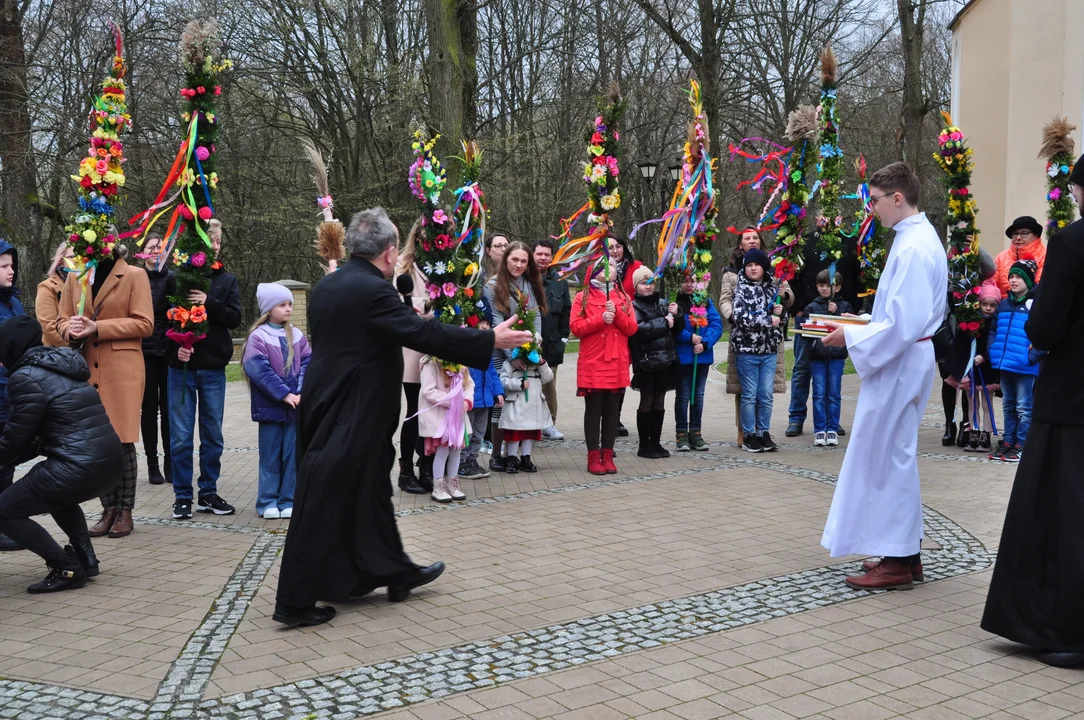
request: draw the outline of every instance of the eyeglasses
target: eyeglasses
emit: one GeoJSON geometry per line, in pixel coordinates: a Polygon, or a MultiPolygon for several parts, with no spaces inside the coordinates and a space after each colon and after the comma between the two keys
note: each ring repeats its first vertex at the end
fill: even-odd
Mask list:
{"type": "Polygon", "coordinates": [[[1033,232],[1029,230],[1018,230],[1012,234],[1012,237],[1017,238],[1025,238],[1033,235],[1033,232]]]}
{"type": "Polygon", "coordinates": [[[878,200],[887,197],[897,194],[893,192],[894,193],[889,193],[883,194],[879,196],[871,196],[870,201],[870,205],[875,205],[878,200]]]}

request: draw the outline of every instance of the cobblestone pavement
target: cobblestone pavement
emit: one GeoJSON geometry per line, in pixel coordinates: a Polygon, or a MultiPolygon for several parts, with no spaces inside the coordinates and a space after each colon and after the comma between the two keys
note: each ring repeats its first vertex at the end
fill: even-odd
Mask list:
{"type": "MultiPolygon", "coordinates": [[[[229,386],[221,494],[240,508],[235,516],[171,521],[172,491],[140,482],[134,535],[95,543],[104,571],[84,590],[40,598],[24,592],[44,572],[39,559],[24,552],[0,556],[0,718],[118,719],[219,718],[287,719],[616,718],[1044,718],[1084,717],[1084,673],[1047,668],[1026,652],[977,628],[1014,468],[940,446],[940,409],[931,405],[921,430],[920,447],[927,536],[923,552],[928,580],[911,592],[873,593],[850,590],[841,580],[857,568],[857,559],[831,560],[818,544],[844,449],[811,448],[811,437],[784,439],[787,396],[777,396],[773,422],[782,450],[757,457],[736,449],[733,401],[713,372],[705,404],[705,434],[711,449],[656,461],[639,459],[631,438],[618,444],[619,475],[597,478],[586,474],[573,360],[562,372],[560,427],[569,440],[544,444],[534,455],[541,472],[464,481],[468,502],[442,507],[425,497],[399,495],[400,526],[407,548],[419,563],[443,558],[449,566],[441,580],[395,606],[379,595],[340,605],[337,619],[316,629],[286,630],[271,620],[286,520],[261,520],[254,512],[258,458],[245,387],[229,386]]],[[[859,381],[845,377],[844,426],[851,422],[859,381]]],[[[633,426],[635,393],[623,418],[633,426]]]]}

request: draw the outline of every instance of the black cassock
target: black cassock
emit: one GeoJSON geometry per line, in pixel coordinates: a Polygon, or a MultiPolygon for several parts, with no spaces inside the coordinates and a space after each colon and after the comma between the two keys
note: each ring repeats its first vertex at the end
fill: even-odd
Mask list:
{"type": "Polygon", "coordinates": [[[277,601],[293,607],[308,607],[318,600],[342,602],[358,590],[374,589],[417,567],[405,553],[396,523],[392,501],[391,471],[395,457],[393,437],[399,421],[403,367],[401,348],[405,346],[447,360],[481,368],[488,367],[494,344],[494,333],[456,328],[418,317],[373,264],[356,257],[319,281],[312,293],[308,312],[313,353],[304,379],[298,431],[298,461],[295,503],[284,548],[277,601]]]}
{"type": "Polygon", "coordinates": [[[1084,220],[1078,220],[1050,238],[1041,281],[1025,328],[1033,347],[1049,351],[1037,377],[1031,424],[1013,486],[981,627],[1004,638],[1042,650],[1061,652],[1084,652],[1084,386],[1080,364],[1084,363],[1084,220]]]}

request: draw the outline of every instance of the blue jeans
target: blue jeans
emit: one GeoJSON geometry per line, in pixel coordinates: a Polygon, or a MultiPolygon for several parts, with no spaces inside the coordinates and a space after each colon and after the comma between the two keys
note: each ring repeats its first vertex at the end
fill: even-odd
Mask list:
{"type": "MultiPolygon", "coordinates": [[[[802,424],[807,418],[807,404],[810,392],[810,350],[811,340],[797,334],[793,339],[794,363],[792,372],[791,399],[789,410],[789,423],[802,424]]],[[[795,329],[800,329],[802,319],[795,317],[795,329]]]]}
{"type": "Polygon", "coordinates": [[[710,367],[710,363],[698,363],[697,367],[695,389],[693,385],[693,364],[679,365],[675,401],[675,423],[677,432],[700,431],[702,427],[702,420],[704,396],[706,381],[710,367]],[[695,402],[690,404],[692,398],[695,402]]]}
{"type": "Polygon", "coordinates": [[[207,370],[179,369],[170,367],[168,385],[171,441],[172,479],[176,500],[192,500],[194,432],[198,402],[200,449],[200,474],[198,480],[199,496],[217,494],[217,481],[220,475],[223,435],[222,427],[224,408],[226,379],[225,370],[207,370]]]}
{"type": "Polygon", "coordinates": [[[1024,445],[1028,431],[1030,427],[1035,377],[1006,371],[1001,371],[1001,387],[1003,394],[1003,410],[1004,416],[1003,441],[1009,445],[1024,445]]]}
{"type": "Polygon", "coordinates": [[[262,515],[267,508],[276,507],[279,511],[292,508],[296,483],[296,423],[259,422],[259,468],[257,502],[256,507],[258,513],[262,515]]]}
{"type": "Polygon", "coordinates": [[[741,420],[742,430],[745,435],[761,435],[769,430],[773,403],[773,391],[775,370],[777,361],[777,354],[759,355],[738,352],[735,357],[741,388],[741,420]]]}
{"type": "Polygon", "coordinates": [[[838,432],[841,404],[841,386],[845,363],[844,359],[823,360],[819,359],[810,359],[809,364],[812,386],[814,432],[838,432]]]}

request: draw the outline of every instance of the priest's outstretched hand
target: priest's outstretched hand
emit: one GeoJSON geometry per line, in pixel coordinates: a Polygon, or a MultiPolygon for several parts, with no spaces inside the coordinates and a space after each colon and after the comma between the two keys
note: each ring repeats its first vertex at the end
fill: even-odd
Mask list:
{"type": "Polygon", "coordinates": [[[511,349],[531,342],[534,338],[533,333],[529,331],[519,331],[513,330],[511,326],[517,321],[518,315],[513,315],[502,323],[495,327],[493,331],[495,336],[494,345],[495,349],[511,349]]]}

